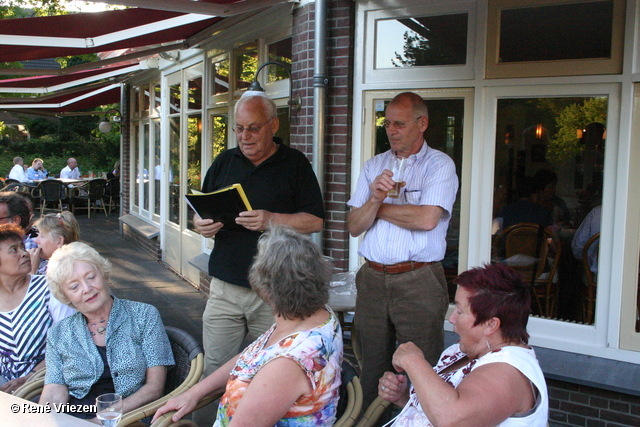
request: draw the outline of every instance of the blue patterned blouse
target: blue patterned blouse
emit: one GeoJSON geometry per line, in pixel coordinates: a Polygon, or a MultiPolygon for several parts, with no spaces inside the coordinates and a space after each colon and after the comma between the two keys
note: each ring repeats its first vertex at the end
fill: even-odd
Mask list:
{"type": "MultiPolygon", "coordinates": [[[[114,298],[114,303],[107,323],[106,338],[107,358],[111,371],[116,393],[126,397],[134,393],[145,384],[147,368],[160,365],[169,366],[175,364],[169,341],[157,309],[149,304],[114,298]]],[[[45,384],[55,383],[67,386],[71,395],[79,399],[84,397],[103,372],[104,365],[97,348],[91,337],[85,317],[78,312],[50,328],[47,343],[45,384]]]]}

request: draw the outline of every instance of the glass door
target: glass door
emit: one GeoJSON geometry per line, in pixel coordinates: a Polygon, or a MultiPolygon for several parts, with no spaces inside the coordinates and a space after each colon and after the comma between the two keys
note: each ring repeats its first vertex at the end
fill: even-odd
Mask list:
{"type": "Polygon", "coordinates": [[[168,183],[168,214],[165,223],[165,235],[166,239],[163,252],[164,259],[174,269],[194,283],[199,283],[199,271],[188,262],[201,253],[200,239],[193,224],[193,214],[184,201],[184,196],[194,189],[200,191],[202,176],[202,80],[202,63],[168,77],[169,96],[168,139],[168,167],[167,175],[163,177],[168,183]]]}

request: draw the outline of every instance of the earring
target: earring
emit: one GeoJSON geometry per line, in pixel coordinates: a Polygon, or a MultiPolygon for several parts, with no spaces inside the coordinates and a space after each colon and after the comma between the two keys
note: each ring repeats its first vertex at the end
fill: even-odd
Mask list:
{"type": "Polygon", "coordinates": [[[486,343],[489,351],[490,352],[492,351],[491,347],[487,338],[485,338],[486,343]]]}

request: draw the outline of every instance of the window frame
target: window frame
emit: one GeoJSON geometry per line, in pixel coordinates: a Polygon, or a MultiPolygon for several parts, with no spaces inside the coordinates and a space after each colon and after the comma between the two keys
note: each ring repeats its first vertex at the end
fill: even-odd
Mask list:
{"type": "Polygon", "coordinates": [[[368,10],[364,12],[364,31],[357,36],[368,41],[363,49],[364,57],[364,83],[371,83],[397,81],[446,80],[462,80],[473,79],[475,75],[476,50],[477,6],[477,1],[464,1],[452,3],[446,2],[439,2],[431,0],[423,4],[399,8],[368,10]],[[467,47],[466,64],[460,65],[425,66],[401,68],[375,69],[376,36],[375,29],[377,20],[404,18],[419,16],[430,16],[445,15],[466,12],[468,16],[467,39],[467,47]]]}
{"type": "Polygon", "coordinates": [[[530,316],[528,327],[532,344],[564,351],[611,358],[611,351],[617,347],[617,337],[621,324],[615,321],[619,314],[622,301],[619,297],[619,290],[623,287],[619,271],[614,266],[614,261],[625,257],[621,244],[613,244],[624,238],[624,231],[613,221],[620,206],[625,202],[615,195],[617,188],[627,180],[619,174],[618,166],[629,160],[619,154],[625,142],[619,140],[621,86],[617,83],[601,83],[603,84],[533,85],[490,87],[486,88],[484,141],[487,141],[482,154],[473,158],[473,168],[477,171],[485,169],[485,173],[475,172],[472,193],[479,195],[475,211],[479,214],[474,216],[470,225],[472,232],[471,239],[479,244],[469,249],[471,265],[480,265],[491,261],[491,239],[492,205],[480,200],[492,200],[494,184],[497,106],[498,99],[515,98],[553,98],[579,96],[583,97],[608,96],[607,129],[607,139],[610,143],[605,151],[603,175],[602,226],[601,233],[597,299],[594,324],[588,325],[530,316]]]}
{"type": "MultiPolygon", "coordinates": [[[[628,178],[628,190],[626,196],[628,206],[625,213],[627,236],[632,236],[624,241],[624,258],[621,270],[623,285],[620,297],[622,301],[636,301],[638,289],[639,272],[638,261],[640,257],[640,199],[636,196],[640,190],[640,181],[628,178]]],[[[620,348],[627,350],[640,351],[640,332],[635,332],[637,309],[631,304],[622,305],[620,316],[620,348]]],[[[640,140],[638,136],[640,129],[640,83],[634,83],[632,123],[630,134],[631,140],[629,158],[629,165],[638,164],[640,160],[640,140]]],[[[628,171],[630,177],[631,171],[628,171]]]]}

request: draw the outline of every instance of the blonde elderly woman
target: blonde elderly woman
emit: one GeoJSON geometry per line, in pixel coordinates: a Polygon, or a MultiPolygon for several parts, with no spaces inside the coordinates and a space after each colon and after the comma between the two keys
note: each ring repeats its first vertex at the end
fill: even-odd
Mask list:
{"type": "MultiPolygon", "coordinates": [[[[73,405],[94,404],[97,396],[106,393],[117,393],[123,396],[123,412],[128,412],[160,397],[163,391],[167,366],[175,364],[168,339],[157,309],[149,304],[118,299],[110,295],[108,283],[112,264],[86,243],[74,242],[57,249],[49,261],[47,276],[53,295],[76,309],[77,313],[58,323],[49,332],[47,344],[45,385],[40,400],[41,404],[60,404],[69,403],[73,405]]],[[[71,413],[82,418],[94,418],[95,413],[71,413]]]]}
{"type": "Polygon", "coordinates": [[[36,372],[44,367],[45,351],[47,332],[52,324],[72,314],[74,310],[58,301],[55,297],[51,295],[44,276],[29,275],[31,268],[30,259],[23,242],[23,229],[13,224],[0,224],[0,391],[12,393],[36,372]]]}
{"type": "Polygon", "coordinates": [[[56,214],[48,214],[39,219],[35,224],[38,231],[38,235],[35,239],[37,247],[29,250],[31,258],[32,274],[44,275],[46,273],[48,262],[54,251],[64,245],[79,240],[80,236],[80,230],[79,225],[72,212],[64,211],[56,214]]]}
{"type": "Polygon", "coordinates": [[[251,268],[249,278],[252,288],[273,308],[276,323],[245,350],[182,395],[173,398],[157,411],[156,417],[173,410],[177,410],[172,419],[176,421],[193,410],[200,399],[211,393],[226,391],[220,401],[215,427],[242,425],[255,427],[268,426],[326,426],[334,424],[339,392],[343,347],[341,329],[337,318],[327,305],[331,268],[319,248],[306,236],[284,227],[274,227],[265,232],[258,242],[258,253],[251,268]]]}
{"type": "Polygon", "coordinates": [[[452,281],[458,285],[455,300],[455,308],[449,319],[461,340],[444,351],[435,367],[431,368],[420,349],[410,342],[399,345],[392,361],[397,373],[386,372],[379,382],[379,396],[404,408],[393,423],[393,427],[463,426],[546,427],[548,415],[548,399],[546,383],[533,349],[526,344],[529,336],[526,327],[530,311],[531,294],[528,286],[517,272],[501,264],[496,264],[465,271],[452,281]],[[409,389],[406,373],[412,384],[409,389]]]}

